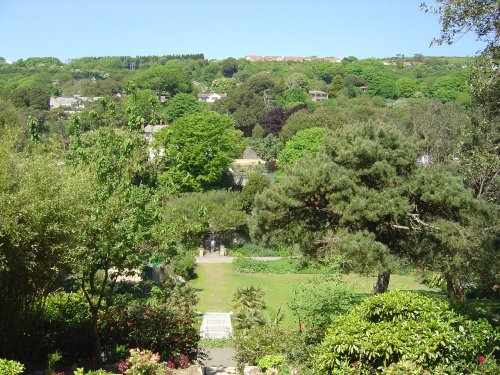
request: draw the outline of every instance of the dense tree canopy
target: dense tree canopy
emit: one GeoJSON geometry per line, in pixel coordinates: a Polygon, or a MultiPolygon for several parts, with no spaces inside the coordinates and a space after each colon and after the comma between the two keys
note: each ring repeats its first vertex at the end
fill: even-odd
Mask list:
{"type": "Polygon", "coordinates": [[[186,115],[191,114],[197,113],[202,111],[201,105],[195,97],[191,94],[179,93],[169,100],[165,109],[165,118],[167,122],[172,122],[181,117],[186,115]]]}
{"type": "Polygon", "coordinates": [[[87,203],[86,194],[91,188],[86,172],[74,173],[61,162],[51,159],[37,150],[30,152],[15,152],[15,143],[3,138],[0,142],[0,238],[0,313],[2,317],[0,324],[0,352],[4,355],[29,358],[34,355],[34,345],[38,334],[36,322],[40,317],[44,299],[57,286],[59,278],[70,273],[76,257],[75,249],[79,246],[78,235],[87,203]]]}
{"type": "Polygon", "coordinates": [[[209,187],[224,186],[228,182],[224,180],[227,175],[228,169],[234,158],[242,152],[241,132],[235,129],[234,123],[230,117],[212,112],[207,112],[183,117],[170,126],[162,130],[156,137],[157,145],[163,149],[161,160],[162,167],[165,171],[160,178],[167,190],[172,192],[193,191],[200,191],[209,187]]]}
{"type": "Polygon", "coordinates": [[[152,90],[159,95],[165,95],[172,96],[178,93],[187,93],[191,92],[191,82],[185,73],[177,67],[166,65],[164,66],[153,66],[139,74],[134,80],[139,88],[148,89],[152,90]]]}
{"type": "Polygon", "coordinates": [[[487,256],[476,231],[487,218],[486,212],[461,182],[438,169],[417,169],[415,148],[411,140],[404,140],[401,134],[384,125],[369,124],[341,129],[325,139],[325,150],[314,157],[307,156],[285,169],[278,180],[256,197],[250,228],[253,238],[266,244],[275,245],[283,242],[298,246],[304,254],[323,257],[334,255],[346,257],[352,268],[362,272],[390,270],[393,265],[394,257],[407,259],[442,273],[448,282],[448,293],[455,298],[463,298],[463,291],[460,287],[460,274],[472,272],[472,254],[487,256]],[[439,262],[435,257],[439,253],[439,262]]]}
{"type": "Polygon", "coordinates": [[[292,164],[306,155],[313,155],[317,153],[324,144],[326,129],[315,127],[299,131],[292,139],[288,141],[283,149],[278,156],[279,167],[282,168],[292,164]]]}
{"type": "Polygon", "coordinates": [[[94,338],[94,351],[97,356],[101,356],[99,329],[99,313],[113,295],[115,283],[118,277],[139,267],[153,255],[153,228],[159,217],[150,186],[154,183],[148,165],[148,154],[144,137],[132,132],[107,128],[103,128],[76,138],[68,155],[68,162],[80,169],[88,170],[92,177],[91,181],[94,185],[94,191],[91,195],[86,210],[86,220],[80,229],[79,244],[74,273],[89,305],[91,313],[94,338]]]}

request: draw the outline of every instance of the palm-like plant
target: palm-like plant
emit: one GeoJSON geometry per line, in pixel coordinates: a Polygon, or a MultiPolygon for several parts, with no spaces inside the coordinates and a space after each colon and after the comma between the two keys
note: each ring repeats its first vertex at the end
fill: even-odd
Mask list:
{"type": "Polygon", "coordinates": [[[236,328],[240,330],[246,330],[250,329],[255,326],[263,326],[265,323],[265,319],[262,314],[260,310],[242,310],[237,313],[234,317],[236,328]]]}
{"type": "Polygon", "coordinates": [[[238,288],[234,295],[232,300],[234,309],[237,311],[252,310],[259,310],[265,308],[265,303],[263,299],[264,293],[260,287],[248,286],[250,287],[244,287],[238,288]]]}

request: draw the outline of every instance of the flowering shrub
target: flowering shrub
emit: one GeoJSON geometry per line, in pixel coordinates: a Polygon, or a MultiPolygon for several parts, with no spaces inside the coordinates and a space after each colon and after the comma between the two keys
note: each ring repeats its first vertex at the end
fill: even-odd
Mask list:
{"type": "Polygon", "coordinates": [[[160,357],[158,353],[154,353],[148,350],[131,349],[130,352],[130,357],[127,361],[128,363],[128,367],[125,373],[128,375],[159,375],[166,374],[167,370],[168,369],[166,365],[160,362],[160,357]]]}
{"type": "Polygon", "coordinates": [[[486,357],[498,344],[498,335],[494,328],[483,320],[475,321],[467,319],[453,312],[447,304],[413,293],[394,291],[369,298],[348,313],[337,318],[333,322],[324,340],[318,348],[313,360],[316,371],[321,374],[375,374],[387,367],[390,374],[407,373],[416,373],[427,370],[432,373],[441,374],[481,374],[487,362],[486,357]],[[479,367],[479,371],[471,367],[479,367]]]}
{"type": "Polygon", "coordinates": [[[190,361],[196,359],[199,353],[198,344],[200,338],[194,322],[195,315],[188,306],[179,306],[176,310],[170,309],[166,306],[130,305],[132,306],[118,307],[111,309],[105,314],[102,325],[105,344],[109,348],[122,345],[132,348],[137,347],[151,350],[159,354],[161,358],[172,363],[174,367],[187,367],[190,361]]]}

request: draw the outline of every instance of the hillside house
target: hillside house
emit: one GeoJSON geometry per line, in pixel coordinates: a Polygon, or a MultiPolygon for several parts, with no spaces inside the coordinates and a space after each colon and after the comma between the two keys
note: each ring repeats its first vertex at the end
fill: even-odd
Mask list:
{"type": "Polygon", "coordinates": [[[304,61],[304,57],[300,56],[284,56],[283,60],[285,61],[302,62],[304,61]]]}
{"type": "Polygon", "coordinates": [[[74,107],[79,108],[79,102],[76,98],[72,97],[50,97],[49,104],[51,109],[56,109],[61,107],[65,107],[69,108],[74,107]]]}
{"type": "Polygon", "coordinates": [[[310,90],[309,92],[310,98],[312,101],[317,102],[321,102],[327,99],[328,99],[328,94],[325,92],[318,90],[310,90]]]}
{"type": "Polygon", "coordinates": [[[153,140],[154,136],[154,134],[159,132],[161,130],[167,126],[166,124],[160,123],[161,124],[153,125],[148,125],[144,127],[144,134],[149,143],[150,142],[153,140]]]}
{"type": "Polygon", "coordinates": [[[243,58],[247,60],[248,61],[260,61],[264,60],[263,56],[249,55],[248,55],[243,58]]]}
{"type": "Polygon", "coordinates": [[[207,102],[214,102],[221,99],[227,98],[227,94],[225,93],[200,93],[197,95],[198,101],[207,102]]]}
{"type": "Polygon", "coordinates": [[[322,59],[324,60],[322,61],[328,62],[335,63],[339,63],[343,60],[335,57],[326,57],[322,59]]]}
{"type": "Polygon", "coordinates": [[[264,56],[264,61],[283,61],[283,57],[281,56],[264,56]]]}
{"type": "Polygon", "coordinates": [[[428,166],[432,164],[433,164],[433,159],[431,155],[427,153],[424,153],[420,155],[417,160],[417,163],[423,166],[428,166]]]}
{"type": "Polygon", "coordinates": [[[51,109],[56,109],[61,107],[82,109],[85,108],[84,102],[92,102],[101,99],[101,97],[84,97],[79,95],[75,95],[72,97],[50,97],[49,104],[51,109]]]}

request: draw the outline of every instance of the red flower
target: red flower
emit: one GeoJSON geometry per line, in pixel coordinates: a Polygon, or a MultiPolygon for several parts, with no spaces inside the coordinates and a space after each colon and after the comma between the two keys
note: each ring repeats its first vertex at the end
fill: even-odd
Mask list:
{"type": "Polygon", "coordinates": [[[354,368],[358,368],[359,366],[359,362],[358,361],[354,361],[352,364],[352,365],[354,368]]]}
{"type": "Polygon", "coordinates": [[[486,357],[482,356],[479,356],[478,359],[479,364],[484,364],[482,363],[486,362],[486,357]]]}

